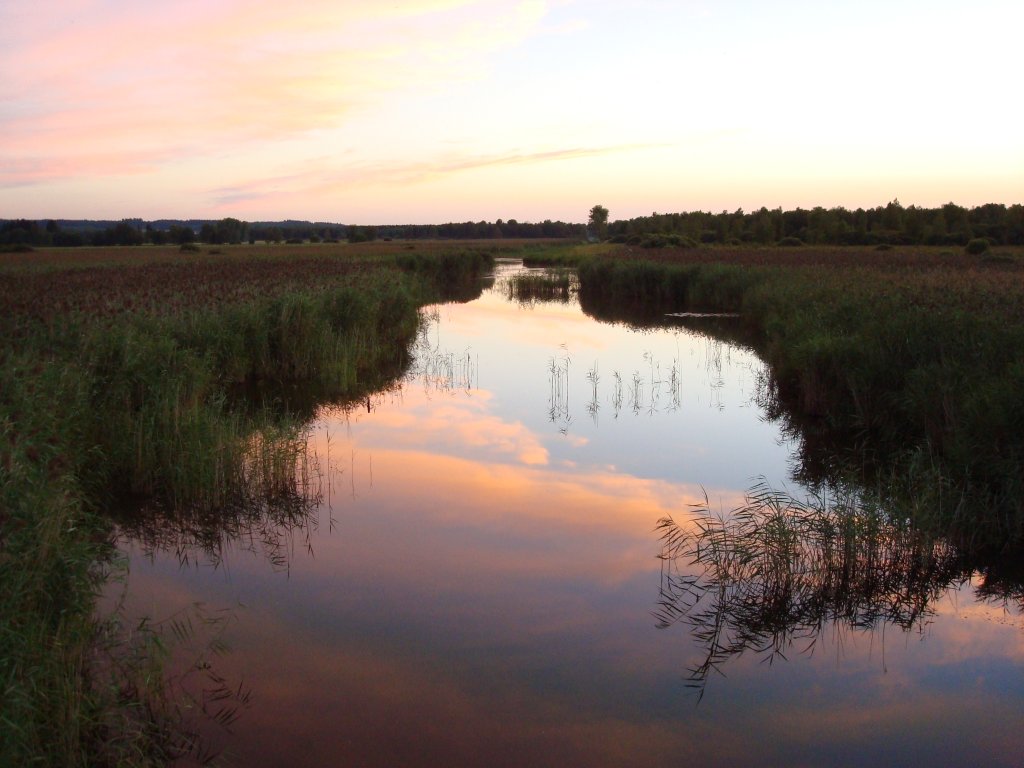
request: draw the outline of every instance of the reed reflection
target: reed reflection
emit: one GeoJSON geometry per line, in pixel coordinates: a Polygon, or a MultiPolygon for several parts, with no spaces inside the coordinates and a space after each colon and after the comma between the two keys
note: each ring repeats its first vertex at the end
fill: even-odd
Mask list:
{"type": "Polygon", "coordinates": [[[527,269],[500,277],[496,282],[496,286],[507,299],[522,306],[532,307],[539,303],[557,303],[566,304],[574,300],[579,291],[579,280],[575,270],[560,268],[549,268],[545,269],[527,269]]]}
{"type": "MultiPolygon", "coordinates": [[[[701,660],[688,670],[688,684],[702,695],[712,672],[722,673],[727,662],[749,652],[760,655],[764,661],[786,660],[788,653],[812,654],[825,629],[836,627],[864,633],[889,624],[907,632],[922,632],[935,617],[937,601],[949,592],[968,584],[978,572],[975,566],[947,540],[930,536],[866,503],[852,491],[842,490],[833,496],[813,495],[803,502],[762,482],[749,491],[745,503],[727,515],[713,514],[706,501],[695,508],[695,517],[682,524],[669,516],[658,523],[663,545],[661,587],[656,615],[659,628],[684,623],[701,649],[701,660]]],[[[983,578],[974,591],[979,600],[1000,601],[1006,609],[1024,610],[1022,583],[1004,573],[983,578]]]]}
{"type": "MultiPolygon", "coordinates": [[[[596,360],[583,373],[587,383],[585,387],[571,380],[570,374],[575,372],[567,345],[561,344],[558,353],[548,359],[546,367],[548,386],[547,420],[557,426],[564,435],[574,420],[570,402],[570,393],[575,390],[587,392],[584,409],[595,425],[604,406],[609,406],[612,418],[617,420],[624,414],[652,416],[677,413],[683,406],[685,375],[678,351],[669,361],[646,349],[640,354],[641,362],[636,368],[624,370],[613,369],[609,376],[602,376],[600,360],[596,360]]],[[[701,391],[707,394],[706,406],[715,410],[725,410],[726,379],[723,373],[723,363],[730,368],[744,364],[754,384],[747,402],[740,402],[741,407],[757,401],[761,381],[765,375],[758,363],[733,361],[729,345],[710,337],[699,337],[704,339],[701,391]]]]}
{"type": "MultiPolygon", "coordinates": [[[[873,658],[849,658],[840,671],[824,657],[767,671],[753,663],[733,663],[731,687],[694,710],[677,674],[689,656],[679,639],[651,627],[650,609],[659,567],[650,533],[657,520],[702,497],[699,482],[728,508],[740,505],[752,471],[784,481],[789,451],[751,405],[761,365],[754,357],[713,337],[672,326],[667,332],[593,323],[570,304],[512,305],[494,289],[469,306],[444,305],[427,309],[401,381],[358,401],[319,408],[307,445],[316,459],[312,487],[321,494],[320,518],[339,521],[330,534],[314,517],[282,523],[295,525],[288,579],[271,573],[260,557],[239,558],[215,575],[208,569],[153,568],[149,587],[170,601],[242,605],[223,676],[252,681],[256,703],[234,727],[240,765],[319,765],[336,762],[370,765],[664,765],[682,761],[705,764],[877,764],[903,744],[925,763],[959,762],[962,754],[993,755],[956,731],[964,722],[976,741],[991,740],[993,698],[1004,707],[1023,698],[988,686],[928,688],[935,657],[955,659],[958,675],[967,646],[1002,669],[1020,655],[1008,632],[986,633],[986,615],[965,622],[939,612],[928,648],[890,653],[890,674],[879,680],[873,658]],[[886,695],[894,687],[933,704],[929,710],[886,695]],[[574,416],[571,435],[550,434],[552,405],[560,427],[574,416]],[[850,760],[884,742],[881,760],[850,760]]],[[[815,594],[800,571],[789,579],[805,608],[786,611],[784,588],[765,586],[782,618],[757,605],[755,588],[724,616],[717,644],[728,647],[739,634],[771,657],[777,635],[781,654],[804,646],[798,629],[828,625],[830,610],[819,606],[843,585],[836,574],[815,594]]],[[[870,627],[872,604],[855,597],[869,589],[857,555],[848,579],[852,613],[870,627]]],[[[662,564],[673,578],[695,573],[683,551],[666,548],[662,564]]],[[[902,608],[922,626],[932,619],[935,599],[926,594],[902,608]]],[[[1015,594],[1005,573],[1004,586],[992,573],[993,601],[1015,594]]],[[[875,625],[886,623],[888,604],[877,597],[875,625]]],[[[717,538],[724,549],[735,534],[717,538]]],[[[714,606],[711,588],[702,609],[714,606]]]]}
{"type": "Polygon", "coordinates": [[[441,320],[439,307],[433,306],[422,310],[419,330],[414,345],[413,361],[403,378],[406,384],[419,384],[426,392],[449,393],[459,390],[469,392],[479,387],[479,357],[469,348],[456,352],[442,345],[439,336],[441,320]]]}
{"type": "Polygon", "coordinates": [[[266,431],[251,437],[241,476],[236,485],[240,491],[215,507],[203,506],[187,509],[171,509],[155,504],[146,505],[118,519],[119,539],[134,541],[143,554],[151,558],[157,553],[174,554],[181,566],[205,564],[219,567],[228,549],[239,549],[262,554],[276,570],[287,570],[290,553],[300,544],[310,551],[313,531],[318,527],[318,511],[324,496],[324,477],[317,455],[309,450],[309,429],[287,429],[279,432],[266,431]]]}
{"type": "Polygon", "coordinates": [[[144,555],[151,558],[157,553],[174,554],[181,566],[203,564],[220,567],[229,548],[261,554],[277,570],[288,571],[290,554],[299,546],[311,555],[314,535],[319,527],[319,507],[333,509],[330,497],[336,475],[352,469],[351,462],[333,454],[329,434],[323,446],[311,446],[312,418],[316,415],[345,420],[358,411],[371,412],[402,399],[403,389],[415,385],[428,394],[471,392],[478,386],[478,364],[471,350],[455,352],[442,346],[433,336],[441,320],[436,306],[422,310],[419,330],[401,370],[389,369],[384,378],[373,376],[375,391],[343,400],[309,399],[280,387],[249,393],[254,404],[271,402],[281,411],[276,415],[282,426],[267,428],[249,438],[244,459],[231,486],[238,491],[214,504],[174,510],[153,503],[134,509],[119,520],[119,538],[134,541],[144,555]],[[306,426],[289,424],[285,415],[298,404],[294,417],[306,426]]]}

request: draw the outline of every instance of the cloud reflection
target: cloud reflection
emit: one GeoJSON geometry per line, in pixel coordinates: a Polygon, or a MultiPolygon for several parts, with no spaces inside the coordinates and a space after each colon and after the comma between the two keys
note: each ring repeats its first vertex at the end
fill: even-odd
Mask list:
{"type": "MultiPolygon", "coordinates": [[[[728,680],[714,687],[696,709],[685,687],[685,671],[702,656],[687,633],[654,629],[659,573],[657,519],[671,515],[686,528],[688,504],[703,500],[705,491],[695,484],[620,472],[606,456],[580,450],[565,461],[553,446],[566,438],[534,431],[507,407],[522,384],[508,376],[491,388],[434,389],[413,382],[362,411],[326,413],[311,437],[324,481],[320,526],[312,525],[308,551],[298,546],[287,574],[271,572],[260,557],[238,555],[217,574],[203,568],[177,575],[174,558],[133,570],[134,591],[159,605],[197,600],[243,606],[222,674],[249,683],[257,703],[243,716],[231,745],[242,764],[324,765],[338,762],[365,765],[605,765],[882,764],[907,754],[906,762],[944,764],[973,758],[1012,765],[1014,735],[1009,732],[1024,696],[1012,674],[1021,661],[1020,630],[995,623],[999,606],[971,609],[967,590],[952,596],[916,634],[849,631],[827,623],[810,657],[787,645],[790,662],[769,666],[751,653],[730,663],[728,680]]],[[[506,357],[521,336],[537,334],[543,350],[564,340],[527,327],[518,314],[514,334],[497,322],[497,311],[477,316],[451,309],[451,322],[436,333],[459,350],[485,321],[506,357]]],[[[724,486],[706,491],[717,508],[732,509],[744,501],[743,489],[724,486]]],[[[749,441],[753,410],[733,438],[749,441]]],[[[581,323],[565,331],[580,338],[593,332],[581,323]]]]}

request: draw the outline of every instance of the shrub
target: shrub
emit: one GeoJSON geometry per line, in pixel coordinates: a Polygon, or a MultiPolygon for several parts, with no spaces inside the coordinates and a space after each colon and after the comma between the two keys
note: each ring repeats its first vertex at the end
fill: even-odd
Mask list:
{"type": "Polygon", "coordinates": [[[657,233],[650,234],[639,240],[639,246],[646,248],[662,248],[666,247],[687,248],[695,248],[699,246],[697,242],[689,237],[677,234],[670,234],[657,233]]]}
{"type": "Polygon", "coordinates": [[[180,245],[179,250],[181,252],[199,252],[200,248],[197,244],[189,242],[190,243],[184,243],[180,245]]]}
{"type": "Polygon", "coordinates": [[[797,247],[805,245],[800,238],[789,236],[788,237],[784,237],[778,241],[776,245],[780,247],[797,247]]]}
{"type": "Polygon", "coordinates": [[[663,248],[668,244],[665,236],[660,234],[654,234],[646,236],[640,243],[640,246],[644,248],[663,248]]]}
{"type": "Polygon", "coordinates": [[[989,250],[990,244],[988,240],[984,238],[976,238],[969,240],[965,246],[966,253],[973,255],[979,255],[989,250]]]}

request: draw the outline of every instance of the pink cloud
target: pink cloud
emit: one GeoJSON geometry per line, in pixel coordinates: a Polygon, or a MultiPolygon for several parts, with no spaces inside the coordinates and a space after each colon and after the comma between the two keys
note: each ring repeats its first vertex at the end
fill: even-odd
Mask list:
{"type": "MultiPolygon", "coordinates": [[[[31,15],[11,8],[0,12],[0,71],[1,131],[6,139],[0,151],[0,185],[15,185],[77,176],[114,175],[300,135],[308,131],[337,125],[355,105],[365,105],[390,89],[435,76],[451,68],[467,29],[485,19],[518,18],[516,3],[402,2],[381,5],[313,0],[299,7],[266,2],[251,4],[235,0],[209,3],[189,2],[160,6],[99,2],[67,3],[44,0],[33,5],[31,15]],[[423,23],[439,34],[424,34],[423,23]]],[[[497,32],[480,44],[501,40],[497,32]]]]}

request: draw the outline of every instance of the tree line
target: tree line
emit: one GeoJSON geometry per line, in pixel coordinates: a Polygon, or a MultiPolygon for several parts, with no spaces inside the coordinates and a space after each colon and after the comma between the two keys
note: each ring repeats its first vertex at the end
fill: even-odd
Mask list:
{"type": "Polygon", "coordinates": [[[938,208],[904,207],[895,199],[886,205],[868,209],[823,208],[783,210],[762,208],[753,212],[735,211],[658,214],[613,222],[607,226],[608,235],[614,240],[625,241],[632,238],[656,235],[674,235],[696,243],[741,244],[745,243],[772,244],[791,238],[810,244],[847,245],[916,245],[961,246],[976,238],[987,239],[993,245],[1024,245],[1024,205],[988,204],[968,209],[950,202],[938,208]]]}
{"type": "Polygon", "coordinates": [[[141,219],[125,219],[117,223],[84,221],[61,224],[56,220],[38,220],[18,219],[0,221],[0,245],[55,246],[61,247],[139,245],[149,243],[158,245],[191,243],[222,244],[249,242],[337,242],[344,239],[354,243],[382,239],[488,239],[511,238],[567,238],[585,236],[585,225],[547,220],[538,223],[520,222],[514,219],[429,225],[395,225],[367,226],[294,221],[249,223],[231,217],[222,220],[184,223],[146,222],[141,219]]]}
{"type": "MultiPolygon", "coordinates": [[[[822,208],[784,210],[780,208],[714,213],[701,211],[660,214],[608,222],[608,210],[600,205],[590,210],[589,233],[597,237],[629,242],[665,236],[684,244],[772,244],[789,239],[811,244],[848,245],[923,245],[960,246],[980,237],[995,245],[1024,245],[1024,205],[988,204],[968,209],[950,202],[938,208],[904,207],[896,199],[886,205],[868,209],[822,208]]],[[[54,246],[117,245],[208,243],[339,241],[361,242],[382,239],[433,239],[582,238],[588,236],[588,225],[547,220],[533,223],[514,219],[429,225],[390,225],[366,226],[296,221],[248,223],[231,217],[215,221],[145,222],[141,219],[125,219],[119,222],[66,222],[20,219],[0,221],[0,245],[54,246]]]]}
{"type": "Polygon", "coordinates": [[[147,243],[161,244],[183,244],[197,241],[197,234],[191,227],[184,225],[172,225],[166,229],[156,228],[140,219],[128,219],[104,226],[97,226],[91,222],[85,222],[79,227],[65,227],[55,220],[40,221],[20,219],[0,221],[0,245],[54,246],[61,247],[139,245],[147,243]]]}

